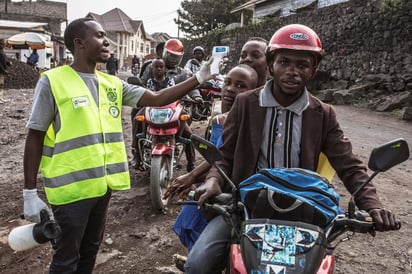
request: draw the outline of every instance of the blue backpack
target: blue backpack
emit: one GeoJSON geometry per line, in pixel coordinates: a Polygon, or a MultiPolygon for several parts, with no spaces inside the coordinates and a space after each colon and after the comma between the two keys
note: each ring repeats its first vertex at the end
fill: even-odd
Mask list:
{"type": "Polygon", "coordinates": [[[317,173],[310,170],[295,168],[276,168],[272,169],[263,169],[240,183],[239,188],[241,200],[245,205],[249,214],[249,218],[264,218],[304,222],[325,228],[340,212],[339,205],[339,195],[331,184],[317,173]]]}

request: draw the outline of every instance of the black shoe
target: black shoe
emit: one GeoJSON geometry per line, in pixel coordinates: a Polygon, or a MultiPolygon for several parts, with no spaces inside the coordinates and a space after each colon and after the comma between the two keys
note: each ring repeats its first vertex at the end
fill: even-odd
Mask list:
{"type": "Polygon", "coordinates": [[[173,256],[173,260],[175,264],[176,268],[183,272],[185,272],[184,267],[184,265],[187,259],[187,257],[177,254],[174,254],[173,256]]]}

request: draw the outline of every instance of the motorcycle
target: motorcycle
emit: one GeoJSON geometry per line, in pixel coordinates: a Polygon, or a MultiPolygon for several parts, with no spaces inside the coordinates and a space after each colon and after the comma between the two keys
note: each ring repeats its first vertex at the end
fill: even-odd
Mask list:
{"type": "Polygon", "coordinates": [[[204,102],[203,104],[193,104],[192,115],[192,120],[197,121],[203,121],[208,120],[213,113],[216,108],[215,106],[217,102],[220,102],[221,94],[221,88],[223,84],[223,80],[221,75],[217,75],[212,79],[203,84],[199,89],[201,95],[204,102]]]}
{"type": "Polygon", "coordinates": [[[190,140],[180,137],[183,129],[182,123],[190,119],[190,116],[183,111],[184,109],[179,100],[175,102],[161,107],[146,107],[144,111],[144,115],[136,115],[135,120],[146,125],[141,133],[136,134],[137,145],[137,149],[141,160],[139,170],[145,170],[150,169],[150,188],[151,202],[154,209],[163,210],[168,204],[168,199],[163,199],[163,193],[168,187],[173,178],[173,172],[176,167],[180,166],[180,160],[184,150],[184,146],[190,144],[190,140]]]}
{"type": "MultiPolygon", "coordinates": [[[[211,199],[204,204],[204,208],[223,216],[232,228],[232,234],[229,264],[225,273],[245,274],[250,273],[280,273],[284,274],[295,273],[305,273],[330,274],[334,272],[335,263],[334,250],[342,241],[351,239],[355,233],[374,233],[375,229],[374,223],[371,217],[366,211],[356,210],[354,198],[361,189],[379,173],[385,171],[409,158],[409,148],[405,140],[401,138],[392,141],[375,148],[370,155],[368,166],[374,173],[353,193],[349,202],[347,211],[338,214],[324,226],[300,221],[283,219],[252,218],[248,209],[239,197],[239,190],[219,166],[214,163],[222,159],[220,152],[213,144],[193,134],[190,139],[197,151],[211,164],[217,168],[219,172],[232,187],[232,193],[223,193],[211,199]]],[[[196,201],[188,201],[184,203],[196,205],[196,201]]],[[[397,229],[400,229],[400,223],[397,221],[397,229]]]]}

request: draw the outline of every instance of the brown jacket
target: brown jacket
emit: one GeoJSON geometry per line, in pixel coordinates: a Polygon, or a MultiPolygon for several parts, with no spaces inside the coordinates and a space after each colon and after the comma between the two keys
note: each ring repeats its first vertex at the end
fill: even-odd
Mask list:
{"type": "MultiPolygon", "coordinates": [[[[309,106],[303,113],[300,164],[301,168],[315,170],[318,164],[320,152],[325,154],[336,171],[339,177],[344,183],[349,192],[353,193],[361,183],[368,178],[365,165],[352,153],[352,145],[344,135],[337,121],[335,111],[332,106],[324,103],[310,94],[309,99],[309,106]]],[[[264,127],[265,113],[265,108],[259,107],[259,88],[238,95],[225,123],[223,134],[224,145],[220,148],[224,158],[219,164],[226,172],[235,184],[236,186],[243,180],[255,173],[258,160],[260,144],[262,143],[262,132],[264,127]]],[[[356,205],[361,209],[369,210],[375,208],[383,208],[377,196],[375,187],[370,183],[356,195],[356,205]]],[[[216,168],[212,168],[206,178],[214,177],[218,178],[221,185],[226,192],[230,191],[227,184],[216,168]]]]}

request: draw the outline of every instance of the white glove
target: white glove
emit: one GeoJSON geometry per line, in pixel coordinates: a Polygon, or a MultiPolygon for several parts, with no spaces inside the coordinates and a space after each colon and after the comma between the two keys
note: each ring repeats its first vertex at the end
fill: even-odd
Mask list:
{"type": "Polygon", "coordinates": [[[211,57],[208,61],[204,62],[200,69],[195,75],[199,84],[203,84],[206,81],[213,78],[214,75],[211,74],[210,69],[211,64],[213,61],[213,57],[211,57]]]}
{"type": "Polygon", "coordinates": [[[37,193],[37,189],[23,189],[24,207],[24,215],[25,219],[31,222],[39,223],[41,222],[40,215],[41,210],[44,209],[48,211],[49,215],[51,214],[51,211],[47,205],[44,201],[40,199],[37,193]]]}

